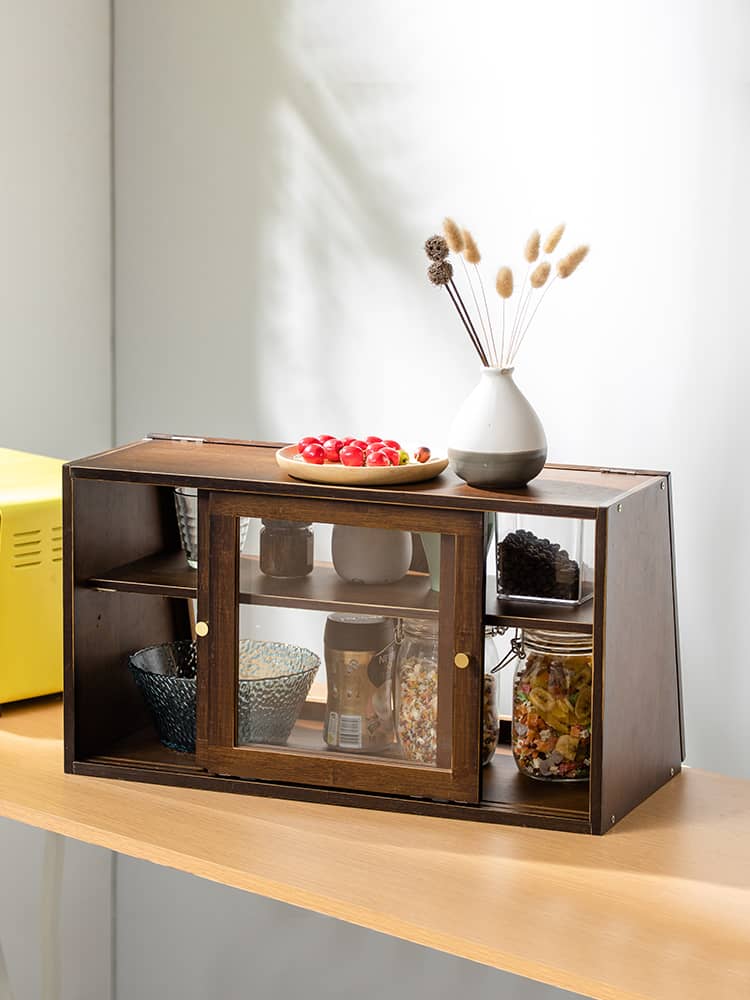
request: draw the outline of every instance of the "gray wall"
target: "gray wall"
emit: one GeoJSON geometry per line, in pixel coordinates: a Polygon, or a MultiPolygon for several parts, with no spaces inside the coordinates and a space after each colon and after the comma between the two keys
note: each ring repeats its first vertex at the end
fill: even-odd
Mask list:
{"type": "MultiPolygon", "coordinates": [[[[103,0],[0,0],[0,403],[0,445],[66,458],[102,449],[111,442],[110,117],[109,2],[103,0]]],[[[104,1000],[110,996],[111,966],[110,930],[112,858],[109,852],[61,841],[27,826],[0,820],[0,940],[15,1000],[104,1000]],[[54,856],[64,862],[60,896],[41,898],[46,846],[50,876],[55,874],[54,856]],[[42,962],[56,938],[56,919],[59,923],[62,959],[58,967],[42,962]],[[42,977],[45,967],[52,978],[45,984],[42,977]],[[62,992],[53,993],[55,978],[62,992]]]]}
{"type": "MultiPolygon", "coordinates": [[[[22,824],[0,818],[0,943],[14,1000],[109,1000],[111,992],[113,954],[111,930],[113,859],[111,852],[65,839],[22,824]]],[[[0,980],[0,1000],[7,999],[0,980]]]]}
{"type": "MultiPolygon", "coordinates": [[[[311,1000],[347,1000],[354,996],[363,1000],[417,1000],[431,996],[448,1000],[470,996],[475,1000],[563,1000],[576,995],[538,984],[340,922],[128,858],[118,859],[117,953],[116,1000],[204,1000],[284,1000],[304,995],[311,1000]]],[[[497,930],[501,935],[504,920],[509,918],[498,899],[497,930]]]]}
{"type": "Polygon", "coordinates": [[[3,374],[0,395],[0,445],[66,458],[107,448],[111,440],[110,93],[109,0],[0,0],[0,319],[0,362],[3,374]]]}

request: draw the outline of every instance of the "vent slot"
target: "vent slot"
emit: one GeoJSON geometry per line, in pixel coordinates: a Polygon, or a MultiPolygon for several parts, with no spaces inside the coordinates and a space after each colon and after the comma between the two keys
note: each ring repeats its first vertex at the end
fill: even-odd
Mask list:
{"type": "Polygon", "coordinates": [[[42,545],[41,529],[30,529],[30,530],[15,532],[12,536],[12,568],[24,568],[41,565],[42,545]]]}
{"type": "Polygon", "coordinates": [[[51,551],[52,553],[51,562],[62,562],[62,526],[51,528],[51,551]]]}

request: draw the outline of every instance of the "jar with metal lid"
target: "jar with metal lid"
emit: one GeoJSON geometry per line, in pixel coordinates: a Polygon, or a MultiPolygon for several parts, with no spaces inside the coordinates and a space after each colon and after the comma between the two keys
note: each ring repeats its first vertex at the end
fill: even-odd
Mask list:
{"type": "Polygon", "coordinates": [[[294,522],[281,520],[263,519],[260,535],[260,569],[264,574],[275,578],[290,579],[303,578],[312,572],[314,564],[314,536],[311,522],[294,522]]]}
{"type": "Polygon", "coordinates": [[[395,686],[395,706],[397,733],[401,749],[405,759],[425,764],[435,764],[437,755],[438,662],[439,658],[438,619],[410,619],[403,619],[403,628],[396,661],[395,686]]]}
{"type": "Polygon", "coordinates": [[[324,644],[328,691],[325,726],[325,741],[329,748],[348,752],[377,753],[391,748],[395,741],[392,696],[392,673],[394,654],[394,619],[376,616],[335,613],[328,616],[324,633],[324,644]]]}
{"type": "Polygon", "coordinates": [[[591,636],[586,634],[535,630],[525,630],[519,648],[520,655],[513,682],[512,751],[519,770],[530,777],[542,780],[584,781],[589,779],[590,763],[593,655],[591,636]]]}

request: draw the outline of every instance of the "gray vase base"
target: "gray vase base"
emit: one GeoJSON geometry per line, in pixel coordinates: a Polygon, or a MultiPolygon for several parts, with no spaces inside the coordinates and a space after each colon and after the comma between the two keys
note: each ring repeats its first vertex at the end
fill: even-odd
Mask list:
{"type": "Polygon", "coordinates": [[[457,475],[470,485],[478,488],[511,489],[519,489],[524,487],[541,472],[547,457],[546,449],[511,453],[487,453],[466,451],[448,448],[448,455],[451,466],[457,475]]]}

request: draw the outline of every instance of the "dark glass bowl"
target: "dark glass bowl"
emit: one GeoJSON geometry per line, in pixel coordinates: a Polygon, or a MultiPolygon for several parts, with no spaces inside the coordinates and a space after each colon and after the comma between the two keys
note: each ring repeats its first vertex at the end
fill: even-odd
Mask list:
{"type": "MultiPolygon", "coordinates": [[[[320,663],[319,656],[304,648],[284,643],[241,640],[239,649],[238,740],[240,744],[257,743],[285,745],[301,711],[320,663]]],[[[138,650],[129,657],[130,669],[151,713],[161,742],[171,749],[194,753],[196,730],[196,681],[197,659],[195,642],[187,639],[138,650]]]]}

